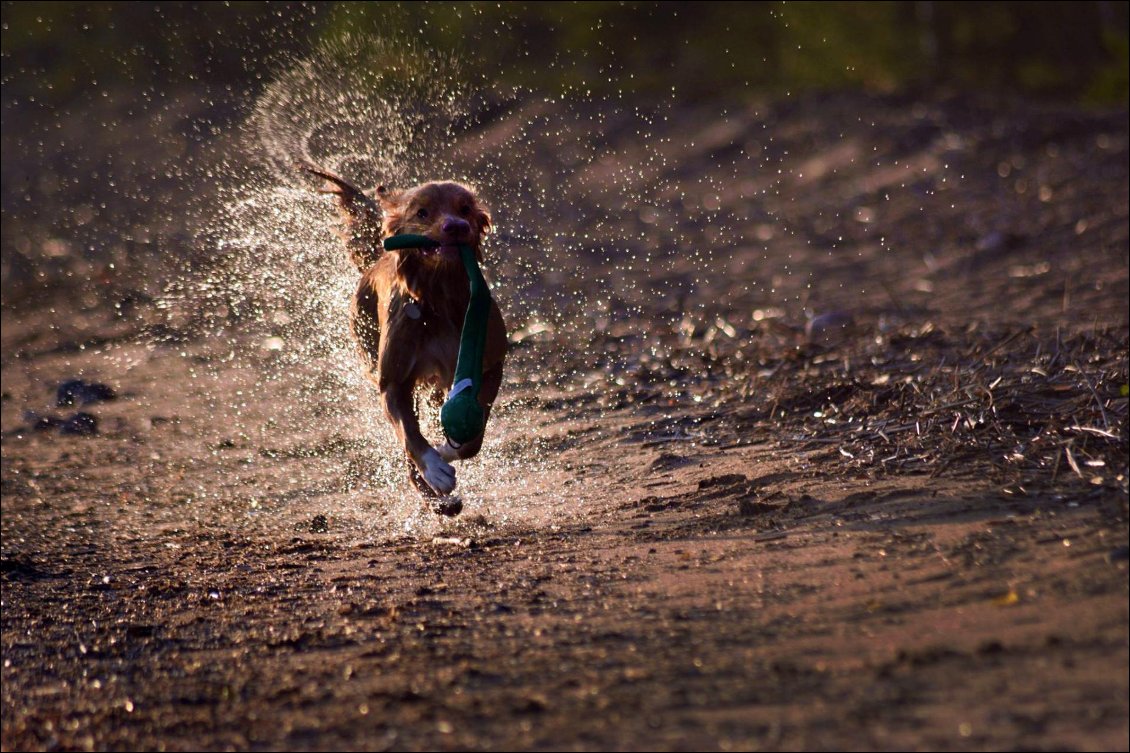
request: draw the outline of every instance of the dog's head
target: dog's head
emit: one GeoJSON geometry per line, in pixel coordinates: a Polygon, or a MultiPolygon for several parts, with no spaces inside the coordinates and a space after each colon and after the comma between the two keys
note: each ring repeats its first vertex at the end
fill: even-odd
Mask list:
{"type": "Polygon", "coordinates": [[[408,233],[424,235],[440,243],[440,249],[427,255],[441,263],[459,264],[458,245],[471,245],[481,261],[481,241],[491,227],[491,216],[471,189],[461,184],[452,182],[430,182],[410,189],[392,190],[382,186],[377,189],[377,197],[381,205],[383,216],[383,237],[408,233]]]}

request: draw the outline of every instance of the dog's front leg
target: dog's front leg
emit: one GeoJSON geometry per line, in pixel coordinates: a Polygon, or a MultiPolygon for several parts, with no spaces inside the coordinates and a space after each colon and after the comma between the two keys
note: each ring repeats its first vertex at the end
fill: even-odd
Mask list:
{"type": "Polygon", "coordinates": [[[439,495],[449,494],[456,486],[455,469],[441,457],[422,435],[415,412],[413,399],[414,385],[402,382],[386,384],[382,390],[382,397],[386,414],[394,427],[409,459],[428,486],[439,495]]]}

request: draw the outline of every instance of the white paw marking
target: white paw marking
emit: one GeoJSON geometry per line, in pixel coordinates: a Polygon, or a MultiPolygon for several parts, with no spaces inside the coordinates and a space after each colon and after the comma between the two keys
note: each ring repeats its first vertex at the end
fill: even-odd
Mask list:
{"type": "Polygon", "coordinates": [[[442,495],[449,494],[456,486],[455,469],[447,462],[441,456],[435,449],[430,448],[424,453],[423,460],[424,464],[423,473],[424,479],[433,490],[442,495]]]}

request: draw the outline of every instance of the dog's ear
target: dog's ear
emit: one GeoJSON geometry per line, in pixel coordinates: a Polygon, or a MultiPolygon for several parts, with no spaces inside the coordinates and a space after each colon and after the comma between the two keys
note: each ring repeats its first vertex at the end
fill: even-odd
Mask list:
{"type": "Polygon", "coordinates": [[[376,187],[375,192],[378,200],[384,208],[400,202],[403,192],[391,189],[385,185],[381,184],[376,187]]]}
{"type": "Polygon", "coordinates": [[[381,236],[382,214],[380,205],[366,194],[341,177],[313,165],[301,164],[300,168],[324,180],[320,193],[333,195],[342,220],[342,229],[338,234],[342,239],[353,263],[362,271],[374,262],[381,252],[381,236]]]}
{"type": "Polygon", "coordinates": [[[380,204],[383,214],[383,230],[385,236],[397,235],[401,230],[401,225],[404,219],[405,202],[404,197],[405,191],[391,189],[384,185],[380,185],[375,189],[376,199],[380,204]]]}
{"type": "Polygon", "coordinates": [[[482,249],[482,238],[491,232],[493,228],[491,215],[487,209],[480,204],[475,207],[475,216],[478,226],[480,241],[475,250],[475,254],[477,259],[480,263],[484,261],[484,257],[482,249]]]}

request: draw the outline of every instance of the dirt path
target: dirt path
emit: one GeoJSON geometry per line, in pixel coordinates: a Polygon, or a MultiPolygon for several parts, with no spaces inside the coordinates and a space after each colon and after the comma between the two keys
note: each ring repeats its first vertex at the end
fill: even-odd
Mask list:
{"type": "MultiPolygon", "coordinates": [[[[3,309],[3,748],[8,749],[1127,749],[1130,711],[1127,540],[1127,270],[1126,117],[1035,110],[974,112],[965,102],[911,103],[848,98],[790,103],[721,118],[688,109],[670,122],[672,171],[650,187],[721,186],[726,145],[771,125],[785,177],[760,188],[759,224],[737,188],[711,210],[682,195],[685,234],[726,213],[741,235],[724,254],[661,252],[645,266],[571,247],[535,273],[516,221],[497,274],[512,284],[507,308],[515,340],[501,406],[482,460],[460,469],[465,513],[441,519],[407,489],[399,458],[360,381],[314,356],[288,361],[289,338],[258,322],[235,323],[223,338],[169,322],[135,290],[138,313],[120,316],[123,282],[37,301],[13,287],[3,309]],[[94,437],[33,429],[27,410],[64,417],[79,409],[54,407],[55,385],[74,377],[111,382],[119,397],[85,407],[99,422],[94,437]],[[588,289],[581,311],[537,318],[537,301],[566,299],[588,289]],[[871,160],[850,158],[863,145],[876,146],[871,160]],[[867,122],[839,116],[868,108],[867,122]]],[[[611,162],[585,165],[589,193],[552,221],[608,232],[597,205],[625,180],[614,160],[631,160],[632,133],[602,122],[611,162]]],[[[474,136],[483,144],[531,115],[517,108],[474,136]]],[[[652,225],[632,215],[614,227],[622,239],[652,225]]]]}

